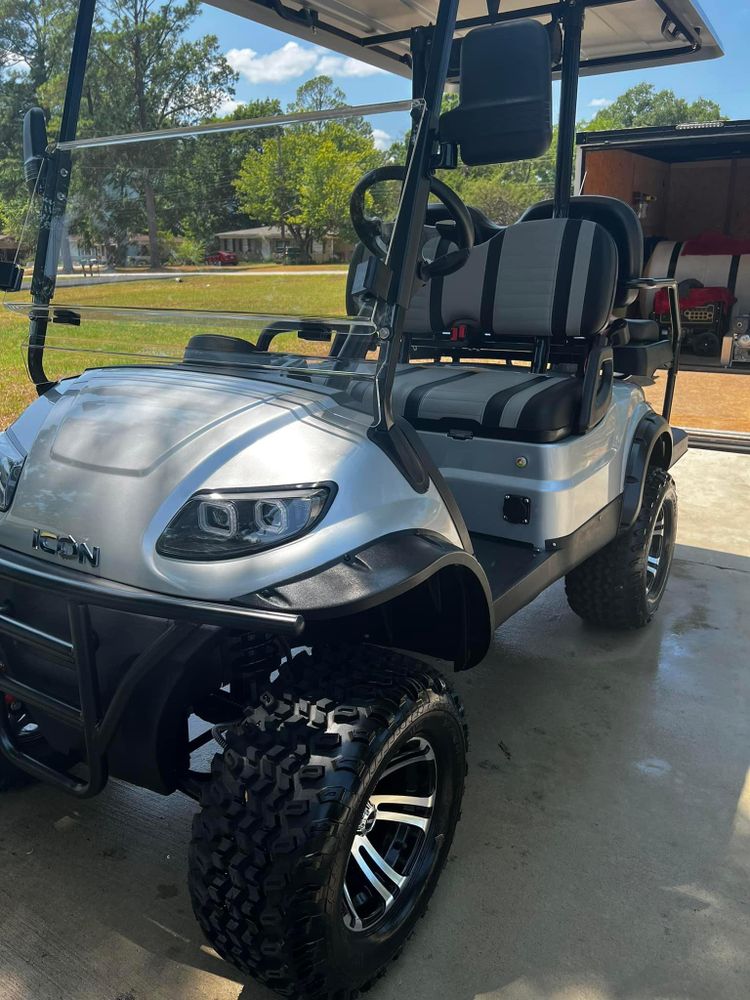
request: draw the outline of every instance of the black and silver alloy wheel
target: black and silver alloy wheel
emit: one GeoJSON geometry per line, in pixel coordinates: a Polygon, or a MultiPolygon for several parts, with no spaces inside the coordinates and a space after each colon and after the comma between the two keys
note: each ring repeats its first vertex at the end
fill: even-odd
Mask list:
{"type": "Polygon", "coordinates": [[[646,567],[646,593],[649,600],[657,600],[663,591],[668,577],[674,545],[674,528],[673,524],[674,510],[674,504],[668,502],[668,496],[663,496],[657,511],[648,547],[646,567]]]}
{"type": "Polygon", "coordinates": [[[351,854],[344,881],[344,924],[355,933],[369,930],[379,923],[408,891],[408,885],[417,868],[420,855],[429,843],[437,786],[436,759],[431,744],[422,737],[415,737],[395,754],[379,777],[373,794],[369,795],[352,843],[351,854]]]}
{"type": "Polygon", "coordinates": [[[461,703],[439,673],[403,655],[371,647],[345,647],[300,654],[269,684],[243,722],[226,730],[227,750],[214,758],[210,780],[204,787],[201,812],[195,818],[189,865],[191,895],[196,916],[212,945],[223,957],[284,996],[307,1000],[350,1000],[383,973],[402,948],[430,899],[448,855],[460,812],[466,769],[466,732],[461,703]]]}

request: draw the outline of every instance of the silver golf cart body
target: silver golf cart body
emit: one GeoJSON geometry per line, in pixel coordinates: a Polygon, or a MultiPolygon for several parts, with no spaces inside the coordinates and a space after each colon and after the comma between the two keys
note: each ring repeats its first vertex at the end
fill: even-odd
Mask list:
{"type": "MultiPolygon", "coordinates": [[[[397,216],[386,264],[394,277],[389,289],[368,312],[332,320],[284,316],[281,322],[325,326],[334,336],[363,337],[380,351],[378,360],[304,362],[292,354],[261,364],[253,357],[217,358],[214,344],[119,367],[92,365],[79,376],[57,381],[44,372],[57,330],[140,312],[75,303],[75,288],[61,292],[57,278],[63,213],[52,208],[40,230],[30,296],[11,297],[7,307],[30,316],[29,367],[41,395],[6,432],[22,463],[14,496],[0,520],[0,630],[14,645],[3,688],[34,705],[54,741],[69,747],[87,710],[97,717],[84,723],[91,780],[60,779],[75,795],[93,794],[107,778],[106,749],[93,735],[107,715],[94,690],[99,685],[117,691],[105,734],[116,747],[129,696],[163,654],[163,621],[186,619],[197,626],[191,655],[204,646],[210,628],[281,634],[301,644],[342,631],[471,666],[485,653],[494,628],[549,584],[605,545],[637,515],[649,462],[668,468],[687,443],[651,410],[636,382],[616,378],[601,414],[588,427],[566,424],[547,438],[516,432],[526,403],[533,406],[539,370],[475,369],[461,382],[449,366],[414,365],[399,349],[426,285],[414,282],[413,268],[424,236],[406,207],[397,216]],[[279,545],[233,558],[176,558],[159,546],[164,534],[192,499],[316,487],[328,488],[325,514],[308,530],[279,545]],[[481,425],[480,409],[507,388],[509,378],[521,390],[500,417],[500,434],[466,435],[436,425],[444,411],[481,425]],[[119,647],[118,610],[148,618],[143,636],[119,647]],[[75,698],[64,695],[78,684],[70,670],[44,694],[61,655],[89,678],[75,698]],[[428,591],[438,594],[442,625],[412,615],[428,591]],[[417,388],[416,434],[402,418],[417,388]],[[91,616],[100,619],[97,657],[92,653],[91,616]],[[106,680],[92,681],[95,658],[106,680]]],[[[413,139],[402,204],[426,204],[429,184],[419,170],[434,142],[443,82],[437,65],[418,66],[420,32],[453,32],[457,3],[318,3],[293,9],[274,2],[227,2],[215,5],[414,79],[413,139]]],[[[578,72],[593,73],[719,56],[719,42],[696,4],[683,0],[531,3],[512,0],[490,17],[485,2],[462,3],[456,38],[478,25],[527,18],[585,21],[582,36],[569,29],[565,39],[575,62],[563,63],[563,111],[574,103],[578,72]]],[[[78,51],[71,69],[67,118],[50,155],[65,179],[81,155],[226,131],[225,126],[196,126],[143,136],[75,138],[75,120],[83,74],[78,51]]],[[[173,766],[144,764],[146,753],[133,765],[115,764],[112,771],[165,792],[181,782],[173,766]]],[[[20,753],[0,719],[3,748],[19,765],[52,781],[60,778],[20,753]]],[[[208,327],[274,323],[278,316],[215,314],[208,327]]],[[[570,206],[570,165],[558,177],[558,197],[570,206]]],[[[77,43],[83,47],[93,4],[83,2],[77,43]]],[[[348,109],[349,116],[404,109],[402,105],[348,109]]],[[[264,120],[263,125],[283,127],[305,119],[294,115],[264,120]]],[[[179,669],[157,680],[167,700],[179,669]]],[[[561,125],[561,149],[573,133],[570,114],[561,125]]],[[[136,318],[164,320],[165,310],[147,308],[136,318]]],[[[444,72],[459,72],[444,48],[444,72]]],[[[58,176],[57,198],[64,203],[68,188],[58,176]]],[[[156,712],[152,745],[162,744],[156,712]]],[[[259,124],[234,122],[233,132],[259,124]]],[[[572,378],[551,372],[545,382],[572,378]]],[[[670,346],[676,375],[677,340],[670,346]]]]}
{"type": "MultiPolygon", "coordinates": [[[[716,56],[720,47],[700,11],[687,0],[564,0],[536,3],[459,2],[306,3],[298,9],[270,0],[218,5],[413,78],[412,101],[171,128],[141,135],[76,137],[95,2],[81,0],[59,141],[48,146],[40,111],[25,118],[26,174],[34,189],[23,259],[0,269],[10,309],[29,318],[28,367],[39,396],[0,439],[0,792],[31,775],[81,798],[99,793],[110,775],[167,795],[178,789],[198,801],[188,862],[191,901],[198,922],[218,954],[284,996],[308,1000],[355,1000],[396,958],[426,907],[450,851],[463,795],[468,740],[461,702],[429,657],[466,669],[483,659],[495,627],[563,575],[571,609],[593,623],[630,629],[650,622],[667,585],[676,529],[676,493],[668,469],[686,448],[686,436],[668,424],[679,364],[680,318],[675,279],[643,278],[643,243],[637,216],[621,201],[571,197],[572,153],[578,73],[716,56]],[[128,200],[155,205],[153,178],[172,168],[185,171],[203,142],[264,130],[269,147],[282,149],[281,129],[310,144],[317,123],[354,117],[353,146],[365,116],[399,111],[410,119],[405,165],[382,164],[352,179],[351,222],[360,240],[346,280],[346,315],[305,315],[305,279],[291,278],[276,310],[260,295],[232,310],[231,276],[209,285],[219,312],[189,307],[205,274],[85,276],[61,263],[73,226],[93,216],[100,235],[133,232],[128,200]],[[437,169],[536,157],[551,144],[552,71],[562,77],[556,194],[504,229],[472,210],[434,174],[437,169]],[[644,286],[668,289],[672,335],[621,314],[644,286]],[[366,192],[388,179],[400,183],[392,226],[367,215],[366,192]],[[637,380],[667,368],[663,414],[649,407],[637,380]],[[445,83],[460,85],[459,105],[440,114],[445,83]],[[192,756],[214,742],[209,770],[192,756]]],[[[152,259],[157,259],[158,220],[148,220],[152,259]]]]}

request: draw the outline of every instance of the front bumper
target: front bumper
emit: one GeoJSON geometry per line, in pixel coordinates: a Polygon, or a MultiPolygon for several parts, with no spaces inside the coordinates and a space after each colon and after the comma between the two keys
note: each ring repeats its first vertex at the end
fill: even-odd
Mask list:
{"type": "Polygon", "coordinates": [[[0,636],[34,650],[74,672],[78,693],[78,706],[8,673],[8,666],[0,660],[0,689],[3,694],[11,695],[82,735],[87,773],[83,779],[55,769],[25,753],[17,743],[9,722],[9,713],[5,698],[0,697],[0,750],[20,769],[83,799],[97,794],[107,782],[107,752],[134,689],[158,666],[181,623],[248,632],[270,633],[294,638],[302,633],[305,623],[301,615],[268,610],[259,610],[153,593],[74,572],[0,547],[0,581],[41,595],[52,595],[64,605],[69,635],[57,635],[17,616],[11,602],[0,597],[0,636]],[[163,635],[134,659],[120,677],[104,711],[100,695],[97,662],[98,639],[91,622],[91,608],[106,609],[167,622],[163,635]]]}

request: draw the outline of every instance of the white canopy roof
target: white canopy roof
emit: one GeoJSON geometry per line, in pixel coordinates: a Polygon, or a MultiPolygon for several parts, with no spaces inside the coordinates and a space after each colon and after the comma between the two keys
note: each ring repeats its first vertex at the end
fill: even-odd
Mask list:
{"type": "MultiPolygon", "coordinates": [[[[409,66],[398,60],[409,52],[409,39],[384,40],[377,44],[363,44],[368,38],[400,32],[435,21],[439,0],[280,0],[208,0],[212,5],[402,75],[410,75],[409,66]],[[316,28],[293,15],[300,11],[317,12],[316,28]],[[289,11],[293,16],[288,17],[278,11],[289,11]]],[[[582,48],[582,74],[592,74],[718,57],[723,54],[720,42],[695,0],[614,0],[606,6],[593,6],[587,9],[582,48]],[[666,38],[661,32],[665,18],[672,23],[684,27],[691,37],[666,38]],[[701,46],[693,51],[690,46],[697,38],[701,46]]],[[[539,11],[539,20],[549,20],[550,0],[501,0],[500,14],[539,11]]],[[[487,0],[461,0],[458,21],[487,16],[487,0]]]]}

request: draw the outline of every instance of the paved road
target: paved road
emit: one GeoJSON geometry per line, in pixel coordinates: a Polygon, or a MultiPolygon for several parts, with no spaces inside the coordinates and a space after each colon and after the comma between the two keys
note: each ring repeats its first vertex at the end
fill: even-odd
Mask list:
{"type": "MultiPolygon", "coordinates": [[[[98,273],[92,276],[84,276],[80,274],[66,275],[60,274],[57,279],[59,287],[90,287],[96,285],[116,284],[149,280],[175,280],[179,278],[210,277],[230,278],[275,276],[294,277],[313,277],[321,275],[346,275],[346,269],[315,269],[297,270],[286,268],[274,268],[250,270],[222,268],[209,270],[179,272],[169,271],[148,272],[144,271],[121,273],[98,273]]],[[[23,282],[22,290],[30,290],[30,278],[23,282]]]]}
{"type": "MultiPolygon", "coordinates": [[[[427,917],[404,955],[367,1000],[746,1000],[750,992],[750,664],[750,535],[746,501],[750,491],[750,457],[693,452],[678,469],[682,546],[662,612],[649,629],[623,637],[586,628],[568,611],[559,584],[502,628],[486,661],[456,682],[466,700],[472,732],[471,771],[464,813],[450,862],[427,917]]],[[[0,809],[0,999],[8,1000],[272,1000],[269,993],[241,979],[206,947],[192,918],[185,888],[185,852],[193,806],[177,796],[167,800],[113,783],[99,799],[79,804],[43,787],[7,798],[0,809]]]]}

